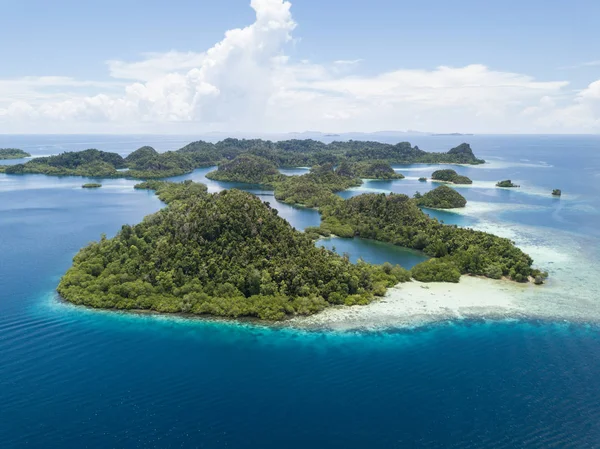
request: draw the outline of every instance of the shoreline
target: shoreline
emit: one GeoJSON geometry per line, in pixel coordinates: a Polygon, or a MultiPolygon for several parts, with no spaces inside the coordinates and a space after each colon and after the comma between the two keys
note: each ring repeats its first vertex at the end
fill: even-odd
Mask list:
{"type": "Polygon", "coordinates": [[[231,318],[214,316],[179,313],[162,313],[151,310],[137,309],[124,310],[95,308],[71,303],[63,299],[57,292],[53,292],[53,300],[59,304],[92,313],[98,312],[114,316],[147,317],[159,319],[175,319],[187,323],[209,323],[233,326],[309,332],[361,332],[408,331],[423,329],[440,324],[457,324],[482,321],[501,322],[509,320],[522,322],[539,321],[550,323],[589,324],[600,324],[600,313],[574,313],[537,307],[531,293],[551,287],[534,285],[530,283],[521,284],[506,280],[498,280],[462,275],[460,283],[425,283],[414,281],[399,284],[389,289],[385,296],[366,305],[344,306],[334,306],[310,316],[296,316],[279,321],[267,321],[252,317],[231,318]]]}

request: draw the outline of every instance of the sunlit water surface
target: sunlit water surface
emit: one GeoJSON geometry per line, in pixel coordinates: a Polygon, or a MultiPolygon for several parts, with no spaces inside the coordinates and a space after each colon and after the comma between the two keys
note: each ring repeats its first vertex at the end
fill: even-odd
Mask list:
{"type": "MultiPolygon", "coordinates": [[[[93,178],[0,175],[0,448],[216,447],[279,448],[333,447],[360,448],[600,447],[600,334],[595,320],[464,321],[417,328],[341,333],[270,328],[254,325],[92,311],[60,303],[53,290],[79,248],[104,233],[112,237],[124,223],[134,224],[164,206],[151,192],[133,190],[134,180],[102,180],[101,190],[80,189],[93,178]]],[[[532,254],[540,267],[550,271],[552,282],[532,295],[532,302],[563,300],[565,312],[583,300],[592,319],[600,301],[598,273],[600,226],[600,137],[493,136],[443,137],[417,136],[411,142],[429,151],[444,151],[468,138],[478,156],[491,162],[479,167],[454,167],[474,180],[473,186],[458,188],[470,202],[463,212],[427,211],[447,223],[485,229],[510,237],[532,254]],[[494,182],[510,178],[522,187],[514,190],[495,189],[494,182]],[[550,196],[552,188],[561,188],[565,194],[559,200],[550,196]]],[[[162,151],[176,149],[200,136],[0,136],[0,147],[19,147],[38,156],[92,147],[125,154],[147,143],[162,151]]],[[[409,267],[424,259],[421,254],[365,240],[329,239],[318,243],[377,264],[388,260],[409,267]]],[[[178,178],[207,182],[210,191],[233,187],[248,189],[273,205],[296,229],[319,225],[318,212],[281,204],[264,187],[207,181],[207,168],[178,178]]],[[[395,167],[408,178],[391,182],[371,180],[341,196],[370,192],[415,194],[435,188],[435,183],[417,181],[440,166],[412,165],[395,167]]],[[[305,169],[287,169],[285,174],[302,174],[305,169]]]]}

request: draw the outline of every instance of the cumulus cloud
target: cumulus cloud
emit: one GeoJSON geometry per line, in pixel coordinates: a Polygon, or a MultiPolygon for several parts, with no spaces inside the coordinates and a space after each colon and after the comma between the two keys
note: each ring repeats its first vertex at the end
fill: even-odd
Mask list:
{"type": "Polygon", "coordinates": [[[34,130],[41,123],[51,122],[63,132],[78,132],[83,125],[93,123],[98,130],[111,131],[122,125],[128,129],[153,131],[173,125],[179,131],[298,131],[308,129],[327,131],[374,131],[382,129],[419,129],[433,131],[513,132],[593,130],[599,126],[600,80],[577,93],[569,92],[567,81],[539,81],[528,75],[497,70],[478,64],[456,67],[441,66],[430,70],[401,69],[373,75],[360,74],[362,60],[336,60],[328,64],[314,64],[306,60],[295,62],[286,55],[296,24],[292,16],[290,2],[281,0],[252,0],[250,6],[255,10],[256,20],[246,27],[229,30],[221,41],[204,52],[146,53],[141,60],[132,62],[113,60],[106,62],[113,82],[101,83],[75,80],[67,77],[33,77],[16,80],[0,80],[0,129],[11,132],[18,123],[34,130]]]}
{"type": "Polygon", "coordinates": [[[147,81],[159,78],[169,73],[192,69],[201,66],[205,58],[205,53],[185,52],[180,52],[173,50],[166,53],[146,53],[143,60],[134,62],[128,62],[116,60],[111,60],[107,61],[110,75],[115,78],[142,81],[147,81]]]}

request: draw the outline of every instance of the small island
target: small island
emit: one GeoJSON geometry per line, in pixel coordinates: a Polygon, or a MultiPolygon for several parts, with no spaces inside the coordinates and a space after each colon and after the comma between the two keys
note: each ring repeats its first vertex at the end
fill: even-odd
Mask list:
{"type": "Polygon", "coordinates": [[[427,178],[425,177],[422,177],[418,178],[418,181],[421,182],[426,182],[427,180],[427,178]]]}
{"type": "Polygon", "coordinates": [[[277,178],[281,177],[276,165],[268,159],[250,154],[242,154],[231,161],[225,162],[219,165],[216,171],[209,172],[206,176],[208,179],[222,181],[240,182],[254,184],[272,184],[277,178]]]}
{"type": "Polygon", "coordinates": [[[422,195],[418,191],[414,197],[417,205],[421,207],[441,209],[461,208],[466,206],[467,200],[462,195],[452,188],[445,185],[441,185],[435,189],[422,195]]]}
{"type": "Polygon", "coordinates": [[[520,186],[513,183],[512,182],[511,180],[504,180],[497,183],[496,182],[496,187],[507,188],[516,188],[520,187],[520,186]]]}
{"type": "Polygon", "coordinates": [[[562,191],[559,189],[555,189],[552,191],[552,195],[554,196],[558,196],[559,198],[562,194],[562,191]]]}
{"type": "Polygon", "coordinates": [[[31,154],[22,150],[18,149],[10,148],[6,148],[4,149],[0,149],[0,160],[19,159],[30,157],[31,157],[31,154]]]}
{"type": "Polygon", "coordinates": [[[102,184],[96,183],[85,183],[87,184],[83,184],[82,187],[83,188],[91,189],[98,188],[102,187],[102,184]]]}
{"type": "Polygon", "coordinates": [[[374,161],[365,161],[353,163],[344,163],[340,164],[339,171],[343,172],[344,168],[344,164],[348,174],[364,179],[387,180],[400,179],[404,179],[405,176],[400,173],[398,173],[392,168],[390,164],[383,160],[374,161]]]}
{"type": "Polygon", "coordinates": [[[447,182],[455,184],[472,184],[472,180],[466,176],[460,175],[454,170],[450,169],[444,169],[442,170],[438,170],[432,173],[431,179],[437,181],[447,182]]]}

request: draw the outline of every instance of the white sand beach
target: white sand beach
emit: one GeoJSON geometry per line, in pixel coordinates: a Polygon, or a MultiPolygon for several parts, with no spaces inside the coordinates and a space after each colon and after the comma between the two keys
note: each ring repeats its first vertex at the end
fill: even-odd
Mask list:
{"type": "Polygon", "coordinates": [[[384,328],[395,327],[415,327],[439,321],[469,318],[492,318],[525,317],[527,313],[519,298],[532,288],[541,288],[528,284],[518,284],[508,281],[497,281],[467,276],[463,276],[459,284],[441,283],[423,283],[415,281],[398,285],[387,292],[386,296],[366,306],[342,306],[329,309],[310,317],[293,319],[291,324],[303,327],[331,328],[339,330],[384,328]]]}

